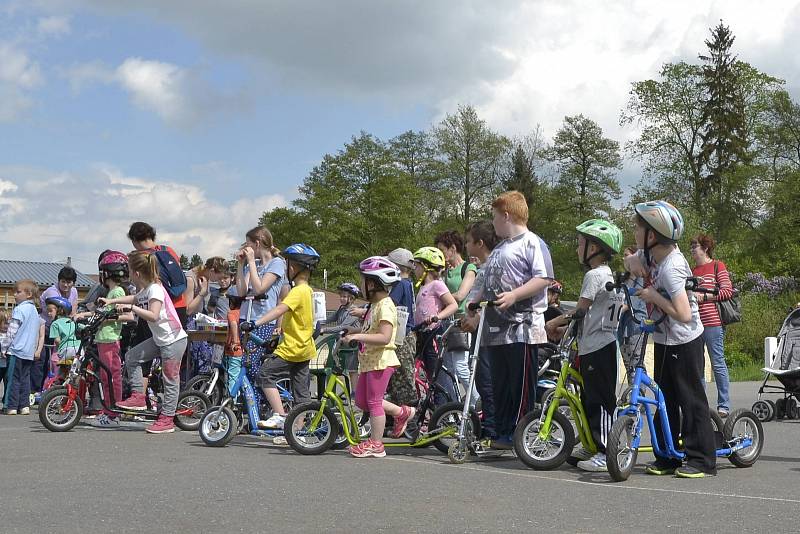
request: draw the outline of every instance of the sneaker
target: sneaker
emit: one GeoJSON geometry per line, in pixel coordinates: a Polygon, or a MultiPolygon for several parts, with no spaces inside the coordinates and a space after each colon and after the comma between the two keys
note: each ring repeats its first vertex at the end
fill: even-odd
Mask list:
{"type": "Polygon", "coordinates": [[[646,473],[657,476],[670,475],[674,474],[677,468],[680,467],[680,464],[673,463],[663,460],[658,459],[654,462],[646,466],[646,473]]]}
{"type": "Polygon", "coordinates": [[[156,421],[145,429],[146,432],[153,434],[169,433],[174,432],[175,428],[173,418],[174,420],[174,416],[160,415],[156,421]]]}
{"type": "Polygon", "coordinates": [[[118,402],[117,405],[120,408],[127,410],[139,411],[143,411],[147,409],[146,397],[143,393],[139,392],[133,392],[129,398],[123,401],[118,402]]]}
{"type": "Polygon", "coordinates": [[[500,437],[491,441],[491,449],[498,450],[513,450],[513,441],[508,437],[500,437]]]}
{"type": "Polygon", "coordinates": [[[9,409],[5,411],[5,415],[16,416],[18,413],[16,409],[9,409]]]}
{"type": "Polygon", "coordinates": [[[29,415],[30,413],[30,409],[29,407],[25,407],[21,409],[20,408],[19,413],[21,415],[29,415]]]}
{"type": "Polygon", "coordinates": [[[408,406],[401,406],[401,413],[395,418],[393,431],[390,435],[391,438],[400,438],[403,434],[409,421],[416,413],[416,409],[408,406]]]}
{"type": "Polygon", "coordinates": [[[101,414],[94,419],[95,420],[90,421],[90,425],[96,428],[119,428],[120,424],[117,418],[112,418],[105,414],[101,414]]]}
{"type": "Polygon", "coordinates": [[[32,406],[36,404],[36,393],[30,393],[29,396],[29,405],[32,406]]]}
{"type": "Polygon", "coordinates": [[[273,445],[284,446],[282,445],[287,445],[288,443],[285,437],[283,436],[275,436],[272,441],[273,445]]]}
{"type": "Polygon", "coordinates": [[[584,471],[593,472],[607,472],[606,454],[598,452],[588,460],[579,461],[576,466],[584,471]]]}
{"type": "Polygon", "coordinates": [[[718,415],[723,419],[727,418],[729,414],[729,412],[727,409],[723,408],[719,408],[718,411],[718,415]]]}
{"type": "Polygon", "coordinates": [[[350,448],[350,452],[351,456],[359,458],[374,457],[385,457],[386,455],[384,446],[382,442],[378,442],[370,439],[350,448]]]}
{"type": "Polygon", "coordinates": [[[574,458],[577,462],[589,460],[593,458],[593,454],[581,445],[578,448],[574,449],[570,455],[570,458],[574,458]]]}
{"type": "Polygon", "coordinates": [[[285,421],[285,417],[274,413],[269,419],[265,420],[258,421],[257,426],[261,429],[283,429],[285,421]]]}
{"type": "Polygon", "coordinates": [[[705,472],[695,467],[688,465],[678,467],[678,468],[674,470],[675,476],[678,478],[703,478],[707,476],[712,476],[716,475],[716,471],[712,472],[705,472]]]}

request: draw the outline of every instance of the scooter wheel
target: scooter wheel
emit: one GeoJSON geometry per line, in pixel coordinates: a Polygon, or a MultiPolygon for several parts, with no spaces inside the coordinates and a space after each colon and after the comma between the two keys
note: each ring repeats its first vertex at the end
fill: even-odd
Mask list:
{"type": "Polygon", "coordinates": [[[451,463],[456,464],[463,464],[469,459],[470,455],[470,451],[466,444],[462,441],[456,441],[449,446],[448,453],[448,457],[451,463]]]}
{"type": "Polygon", "coordinates": [[[723,432],[728,444],[732,444],[736,441],[745,438],[750,438],[752,443],[749,447],[738,450],[729,456],[730,462],[738,467],[749,467],[753,465],[760,455],[764,442],[763,429],[761,423],[755,415],[750,411],[743,409],[738,409],[731,413],[728,417],[725,424],[723,432]]]}
{"type": "Polygon", "coordinates": [[[239,421],[235,414],[227,407],[220,409],[215,407],[208,410],[203,416],[200,422],[199,433],[202,440],[206,445],[214,447],[223,447],[235,437],[239,426],[239,421]]]}
{"type": "Polygon", "coordinates": [[[38,411],[40,422],[49,430],[53,432],[61,432],[68,431],[74,428],[80,420],[83,415],[83,400],[79,397],[73,400],[69,408],[65,410],[69,400],[69,395],[66,387],[61,386],[51,388],[41,397],[38,411]]]}
{"type": "Polygon", "coordinates": [[[608,470],[613,480],[620,482],[628,479],[636,463],[638,451],[633,445],[634,435],[636,431],[636,419],[630,415],[623,415],[614,422],[608,437],[607,454],[606,452],[608,470]]]}
{"type": "Polygon", "coordinates": [[[207,396],[199,390],[186,390],[180,393],[176,407],[176,413],[174,419],[176,426],[184,431],[198,431],[203,417],[211,404],[207,396]]]}

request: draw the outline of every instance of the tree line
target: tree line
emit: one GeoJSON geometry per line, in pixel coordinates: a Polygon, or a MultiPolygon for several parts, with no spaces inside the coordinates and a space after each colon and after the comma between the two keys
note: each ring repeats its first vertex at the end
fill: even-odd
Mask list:
{"type": "Polygon", "coordinates": [[[644,199],[663,198],[679,206],[687,222],[686,239],[700,230],[713,234],[719,243],[718,251],[735,273],[762,272],[768,275],[798,276],[797,201],[800,197],[800,107],[789,95],[782,80],[759,71],[733,54],[734,35],[722,22],[711,31],[696,62],[664,63],[657,78],[633,83],[619,123],[636,128],[640,135],[624,146],[605,135],[597,123],[583,114],[567,116],[553,138],[547,140],[538,126],[525,136],[510,137],[493,130],[471,105],[463,105],[426,131],[407,131],[387,140],[362,131],[335,153],[325,155],[304,180],[291,206],[266,211],[258,221],[271,229],[281,247],[296,241],[308,242],[320,251],[331,282],[357,278],[356,263],[365,256],[402,246],[410,249],[429,244],[438,231],[463,228],[470,222],[490,216],[489,203],[498,192],[514,188],[524,194],[530,206],[530,228],[548,241],[559,278],[565,280],[568,296],[578,293],[581,270],[576,258],[574,227],[591,217],[606,217],[617,222],[631,239],[631,204],[644,199]],[[644,174],[629,196],[623,197],[618,176],[625,158],[640,162],[644,174]]]}

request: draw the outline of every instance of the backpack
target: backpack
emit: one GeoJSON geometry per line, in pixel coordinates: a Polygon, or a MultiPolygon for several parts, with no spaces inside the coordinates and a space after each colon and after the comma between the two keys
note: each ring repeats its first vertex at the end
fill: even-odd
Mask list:
{"type": "Polygon", "coordinates": [[[187,287],[187,282],[186,277],[178,261],[172,256],[167,247],[162,245],[155,249],[153,253],[155,255],[159,265],[159,277],[163,286],[172,299],[179,298],[185,291],[187,287]]]}

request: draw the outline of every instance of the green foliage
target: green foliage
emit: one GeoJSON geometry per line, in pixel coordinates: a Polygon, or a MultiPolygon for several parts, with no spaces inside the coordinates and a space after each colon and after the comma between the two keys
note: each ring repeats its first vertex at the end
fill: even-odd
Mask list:
{"type": "Polygon", "coordinates": [[[179,260],[180,265],[183,270],[187,270],[191,267],[189,258],[185,255],[181,253],[179,260]]]}
{"type": "Polygon", "coordinates": [[[725,352],[729,365],[747,366],[748,363],[757,363],[763,361],[764,338],[777,335],[779,329],[790,308],[800,300],[800,293],[785,293],[775,298],[765,294],[757,294],[745,292],[741,297],[743,321],[726,327],[725,342],[725,352]]]}
{"type": "Polygon", "coordinates": [[[197,267],[203,265],[203,259],[197,254],[193,254],[189,262],[190,269],[191,268],[197,267]]]}

